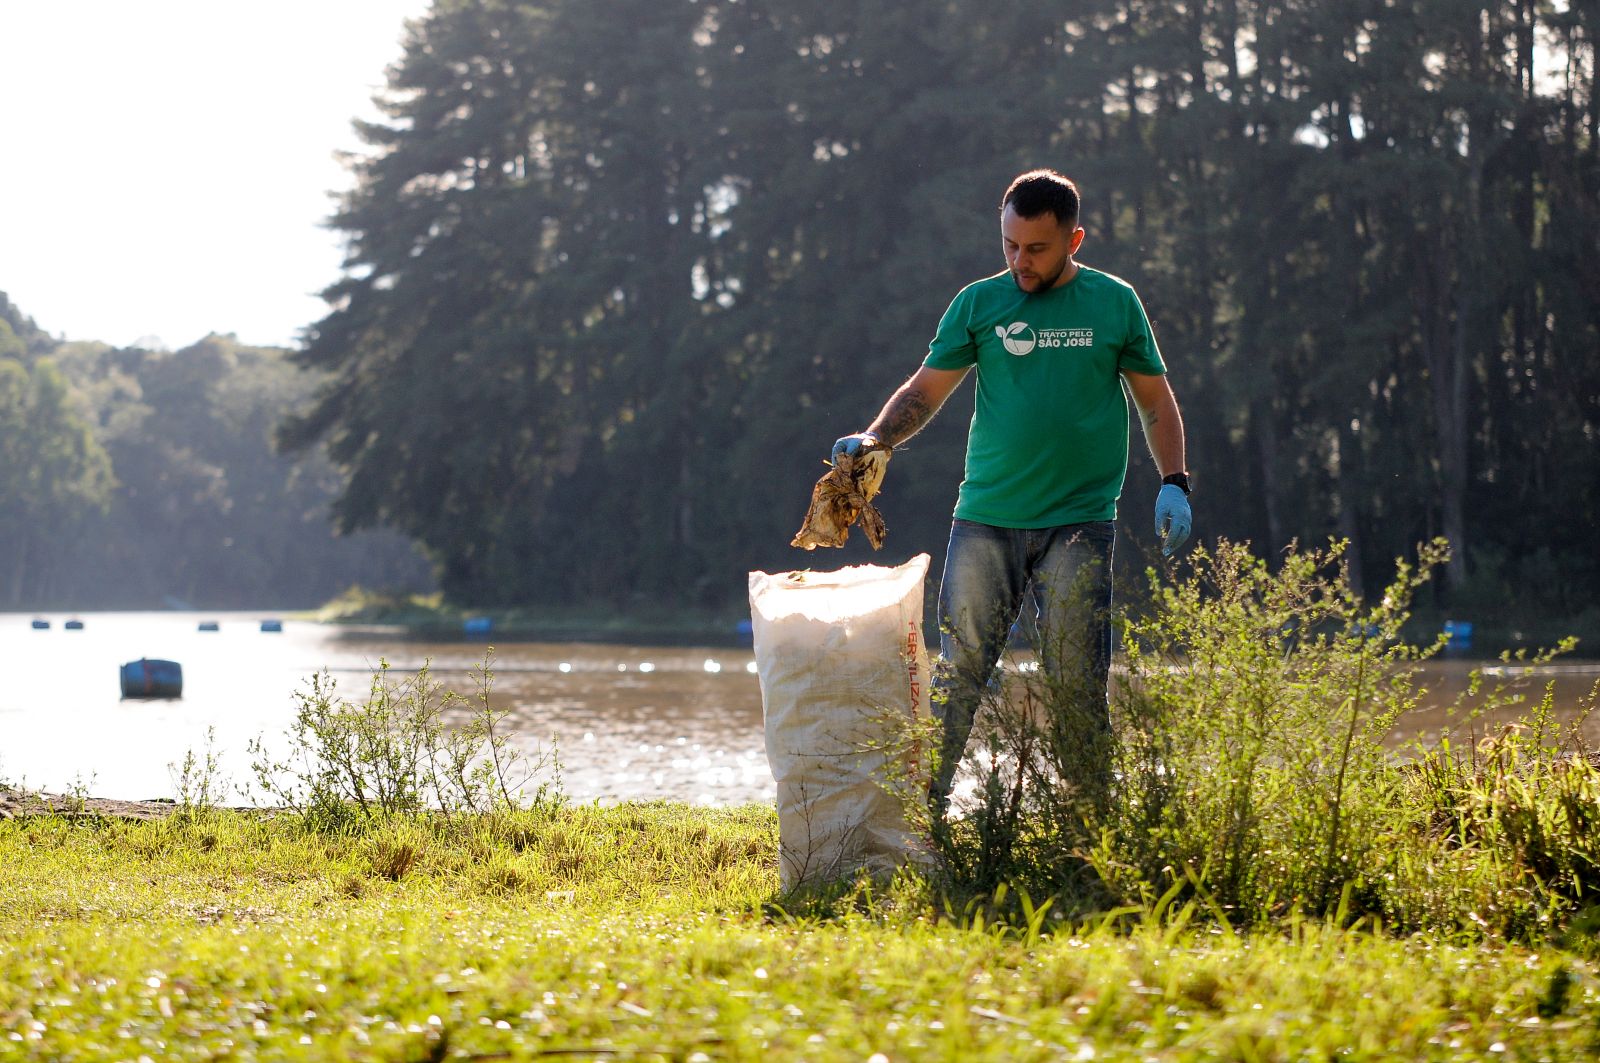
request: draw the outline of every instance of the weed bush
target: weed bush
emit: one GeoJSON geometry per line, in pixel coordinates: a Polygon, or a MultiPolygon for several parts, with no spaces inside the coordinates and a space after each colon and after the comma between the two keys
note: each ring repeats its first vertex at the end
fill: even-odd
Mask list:
{"type": "Polygon", "coordinates": [[[459,813],[495,813],[526,806],[549,808],[562,802],[558,757],[536,746],[531,755],[515,747],[503,724],[507,711],[492,706],[492,650],[473,674],[475,690],[471,698],[448,690],[433,679],[426,664],[413,676],[394,680],[385,660],[371,679],[367,699],[358,705],[337,697],[335,681],[325,673],[315,674],[297,695],[298,709],[287,736],[288,754],[274,755],[260,736],[248,744],[252,771],[259,791],[280,805],[298,813],[315,830],[346,831],[431,810],[450,818],[459,813]]]}
{"type": "Polygon", "coordinates": [[[204,746],[198,754],[193,748],[186,750],[183,760],[167,765],[173,782],[179,814],[189,818],[204,816],[214,811],[227,788],[227,780],[221,769],[221,755],[216,748],[216,734],[214,725],[207,728],[204,746]]]}
{"type": "MultiPolygon", "coordinates": [[[[1600,759],[1582,745],[1581,720],[1562,729],[1552,722],[1553,692],[1548,688],[1526,722],[1507,724],[1481,742],[1458,747],[1447,741],[1423,751],[1401,772],[1402,805],[1409,813],[1394,831],[1384,872],[1383,913],[1390,922],[1406,929],[1469,923],[1524,938],[1538,938],[1569,923],[1581,935],[1587,922],[1600,916],[1600,759]]],[[[1598,684],[1587,704],[1594,704],[1598,684]]]]}
{"type": "Polygon", "coordinates": [[[1416,566],[1401,562],[1392,583],[1371,607],[1354,594],[1340,564],[1343,547],[1287,552],[1277,573],[1243,545],[1221,542],[1213,553],[1195,552],[1191,578],[1153,587],[1150,609],[1123,619],[1128,676],[1115,701],[1120,719],[1113,768],[1122,785],[1105,818],[1091,862],[1115,894],[1147,905],[1176,882],[1185,882],[1234,917],[1251,922],[1294,909],[1324,914],[1338,904],[1347,884],[1362,880],[1395,812],[1395,776],[1385,740],[1399,717],[1421,697],[1412,666],[1443,646],[1413,647],[1399,638],[1413,594],[1447,553],[1439,541],[1421,549],[1416,566]]]}
{"type": "MultiPolygon", "coordinates": [[[[1119,613],[1127,673],[1113,683],[1111,743],[1071,737],[1078,695],[1029,662],[1009,661],[974,730],[978,786],[960,815],[931,829],[942,889],[958,903],[994,896],[997,884],[1012,883],[1018,896],[1049,898],[1066,913],[1129,907],[1175,911],[1197,902],[1215,917],[1240,925],[1294,916],[1379,919],[1393,926],[1534,937],[1571,921],[1600,891],[1600,769],[1582,748],[1578,729],[1552,726],[1550,691],[1530,719],[1475,745],[1396,749],[1393,727],[1424,695],[1416,666],[1442,649],[1443,639],[1419,647],[1401,637],[1413,597],[1449,554],[1442,540],[1421,547],[1373,604],[1353,593],[1343,563],[1343,545],[1287,551],[1275,572],[1240,543],[1193,552],[1183,573],[1149,571],[1150,597],[1119,613]],[[1111,765],[1109,794],[1086,793],[1095,766],[1083,761],[1104,756],[1111,765]]],[[[1486,690],[1476,675],[1455,713],[1505,708],[1517,699],[1506,684],[1486,690]]],[[[1570,642],[1524,661],[1539,664],[1571,648],[1570,642]]]]}

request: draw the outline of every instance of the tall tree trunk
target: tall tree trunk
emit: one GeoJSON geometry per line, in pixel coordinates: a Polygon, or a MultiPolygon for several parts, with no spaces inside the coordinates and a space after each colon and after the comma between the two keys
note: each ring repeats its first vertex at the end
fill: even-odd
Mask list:
{"type": "Polygon", "coordinates": [[[690,454],[691,448],[685,447],[680,456],[679,479],[675,528],[678,548],[686,552],[694,545],[693,503],[695,487],[694,469],[690,454]]]}
{"type": "Polygon", "coordinates": [[[1432,246],[1422,280],[1420,313],[1422,346],[1428,371],[1433,420],[1439,515],[1442,533],[1450,542],[1454,557],[1443,573],[1445,586],[1454,592],[1465,585],[1467,547],[1463,502],[1467,466],[1465,390],[1465,343],[1470,296],[1465,281],[1455,282],[1455,261],[1460,252],[1451,239],[1432,246]]]}
{"type": "Polygon", "coordinates": [[[1362,540],[1357,502],[1363,496],[1365,479],[1360,460],[1360,439],[1347,420],[1338,430],[1338,458],[1336,482],[1336,524],[1338,536],[1349,543],[1346,559],[1349,584],[1358,596],[1364,594],[1364,571],[1362,563],[1362,540]]]}
{"type": "Polygon", "coordinates": [[[1269,553],[1280,549],[1286,542],[1281,512],[1280,488],[1278,474],[1279,442],[1270,393],[1252,399],[1250,411],[1250,422],[1261,487],[1261,495],[1266,521],[1269,553]]]}

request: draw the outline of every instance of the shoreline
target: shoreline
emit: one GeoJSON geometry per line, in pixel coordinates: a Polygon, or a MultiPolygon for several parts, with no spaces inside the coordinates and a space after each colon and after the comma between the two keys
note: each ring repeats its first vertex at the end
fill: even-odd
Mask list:
{"type": "MultiPolygon", "coordinates": [[[[38,817],[83,818],[102,818],[143,821],[164,818],[179,808],[176,800],[164,798],[132,800],[79,796],[41,791],[0,788],[0,821],[38,817]]],[[[253,811],[241,808],[228,811],[253,811]]]]}
{"type": "MultiPolygon", "coordinates": [[[[101,819],[144,822],[168,818],[184,807],[174,798],[129,799],[83,796],[46,791],[16,789],[0,786],[0,822],[37,818],[82,819],[101,819]]],[[[569,808],[600,807],[633,804],[680,808],[698,811],[712,811],[754,807],[775,807],[772,801],[752,801],[716,806],[701,806],[692,802],[663,799],[634,799],[603,804],[595,802],[564,802],[569,808]]],[[[205,807],[204,812],[271,816],[287,810],[275,807],[240,805],[214,805],[205,807]]]]}
{"type": "MultiPolygon", "coordinates": [[[[129,799],[86,796],[31,789],[18,789],[0,785],[0,821],[34,818],[93,819],[112,819],[128,821],[149,821],[166,818],[184,807],[174,798],[129,799]]],[[[265,807],[216,805],[207,807],[207,811],[244,814],[277,813],[279,809],[265,807]]]]}

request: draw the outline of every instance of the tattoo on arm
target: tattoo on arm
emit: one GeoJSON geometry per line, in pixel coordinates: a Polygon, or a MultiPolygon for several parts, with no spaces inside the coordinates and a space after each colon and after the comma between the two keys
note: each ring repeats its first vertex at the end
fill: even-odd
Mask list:
{"type": "Polygon", "coordinates": [[[1134,411],[1137,415],[1142,429],[1148,440],[1153,427],[1158,419],[1157,410],[1153,407],[1146,409],[1136,401],[1132,404],[1134,411]]]}
{"type": "Polygon", "coordinates": [[[921,430],[932,417],[936,409],[919,389],[902,387],[887,403],[870,430],[892,446],[897,446],[921,430]]]}

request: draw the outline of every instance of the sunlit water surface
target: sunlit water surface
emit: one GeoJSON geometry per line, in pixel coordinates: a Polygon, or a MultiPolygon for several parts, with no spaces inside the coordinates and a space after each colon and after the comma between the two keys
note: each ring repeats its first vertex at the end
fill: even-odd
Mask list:
{"type": "MultiPolygon", "coordinates": [[[[430,660],[434,676],[451,689],[472,693],[472,673],[485,648],[475,643],[418,643],[395,635],[286,620],[282,634],[260,632],[260,613],[161,613],[83,613],[84,631],[64,630],[65,614],[47,614],[50,630],[32,630],[32,615],[0,614],[0,656],[6,679],[0,686],[0,780],[55,791],[134,799],[175,796],[173,766],[204,748],[211,728],[233,803],[248,803],[249,741],[259,737],[279,751],[309,676],[327,670],[344,698],[361,699],[381,658],[402,675],[430,660]],[[121,700],[119,666],[142,657],[176,659],[184,668],[184,697],[174,701],[121,700]],[[217,632],[198,631],[201,620],[217,620],[217,632]]],[[[764,751],[760,692],[750,649],[625,646],[569,643],[496,643],[493,704],[509,710],[507,725],[524,749],[559,751],[563,788],[572,801],[662,799],[716,805],[773,800],[774,786],[764,751]]],[[[1445,660],[1424,668],[1425,706],[1399,721],[1397,741],[1432,740],[1445,728],[1483,735],[1508,714],[1469,723],[1447,712],[1477,662],[1445,660]]],[[[1600,661],[1561,661],[1520,677],[1490,666],[1489,683],[1520,681],[1525,696],[1536,701],[1547,681],[1555,683],[1558,712],[1569,720],[1600,674],[1600,661]]],[[[1600,745],[1600,719],[1585,724],[1589,740],[1600,745]]]]}
{"type": "MultiPolygon", "coordinates": [[[[248,801],[236,791],[250,782],[248,743],[259,736],[279,751],[309,677],[325,669],[345,699],[363,700],[379,660],[387,660],[394,675],[413,672],[430,659],[433,676],[449,688],[470,695],[483,644],[431,643],[288,620],[279,634],[260,632],[261,613],[82,613],[83,631],[63,630],[65,615],[45,614],[50,630],[32,630],[31,615],[0,615],[0,653],[7,679],[0,687],[0,780],[61,792],[84,788],[93,796],[141,799],[174,795],[173,768],[188,751],[202,752],[211,727],[236,804],[248,801]],[[183,665],[183,698],[170,701],[121,700],[118,668],[142,657],[172,659],[183,665]],[[201,620],[217,620],[218,632],[200,632],[201,620]]],[[[764,751],[760,694],[750,649],[510,643],[494,645],[493,705],[510,710],[505,725],[525,749],[559,752],[564,790],[575,801],[661,798],[707,804],[771,801],[774,790],[764,751]]]]}

